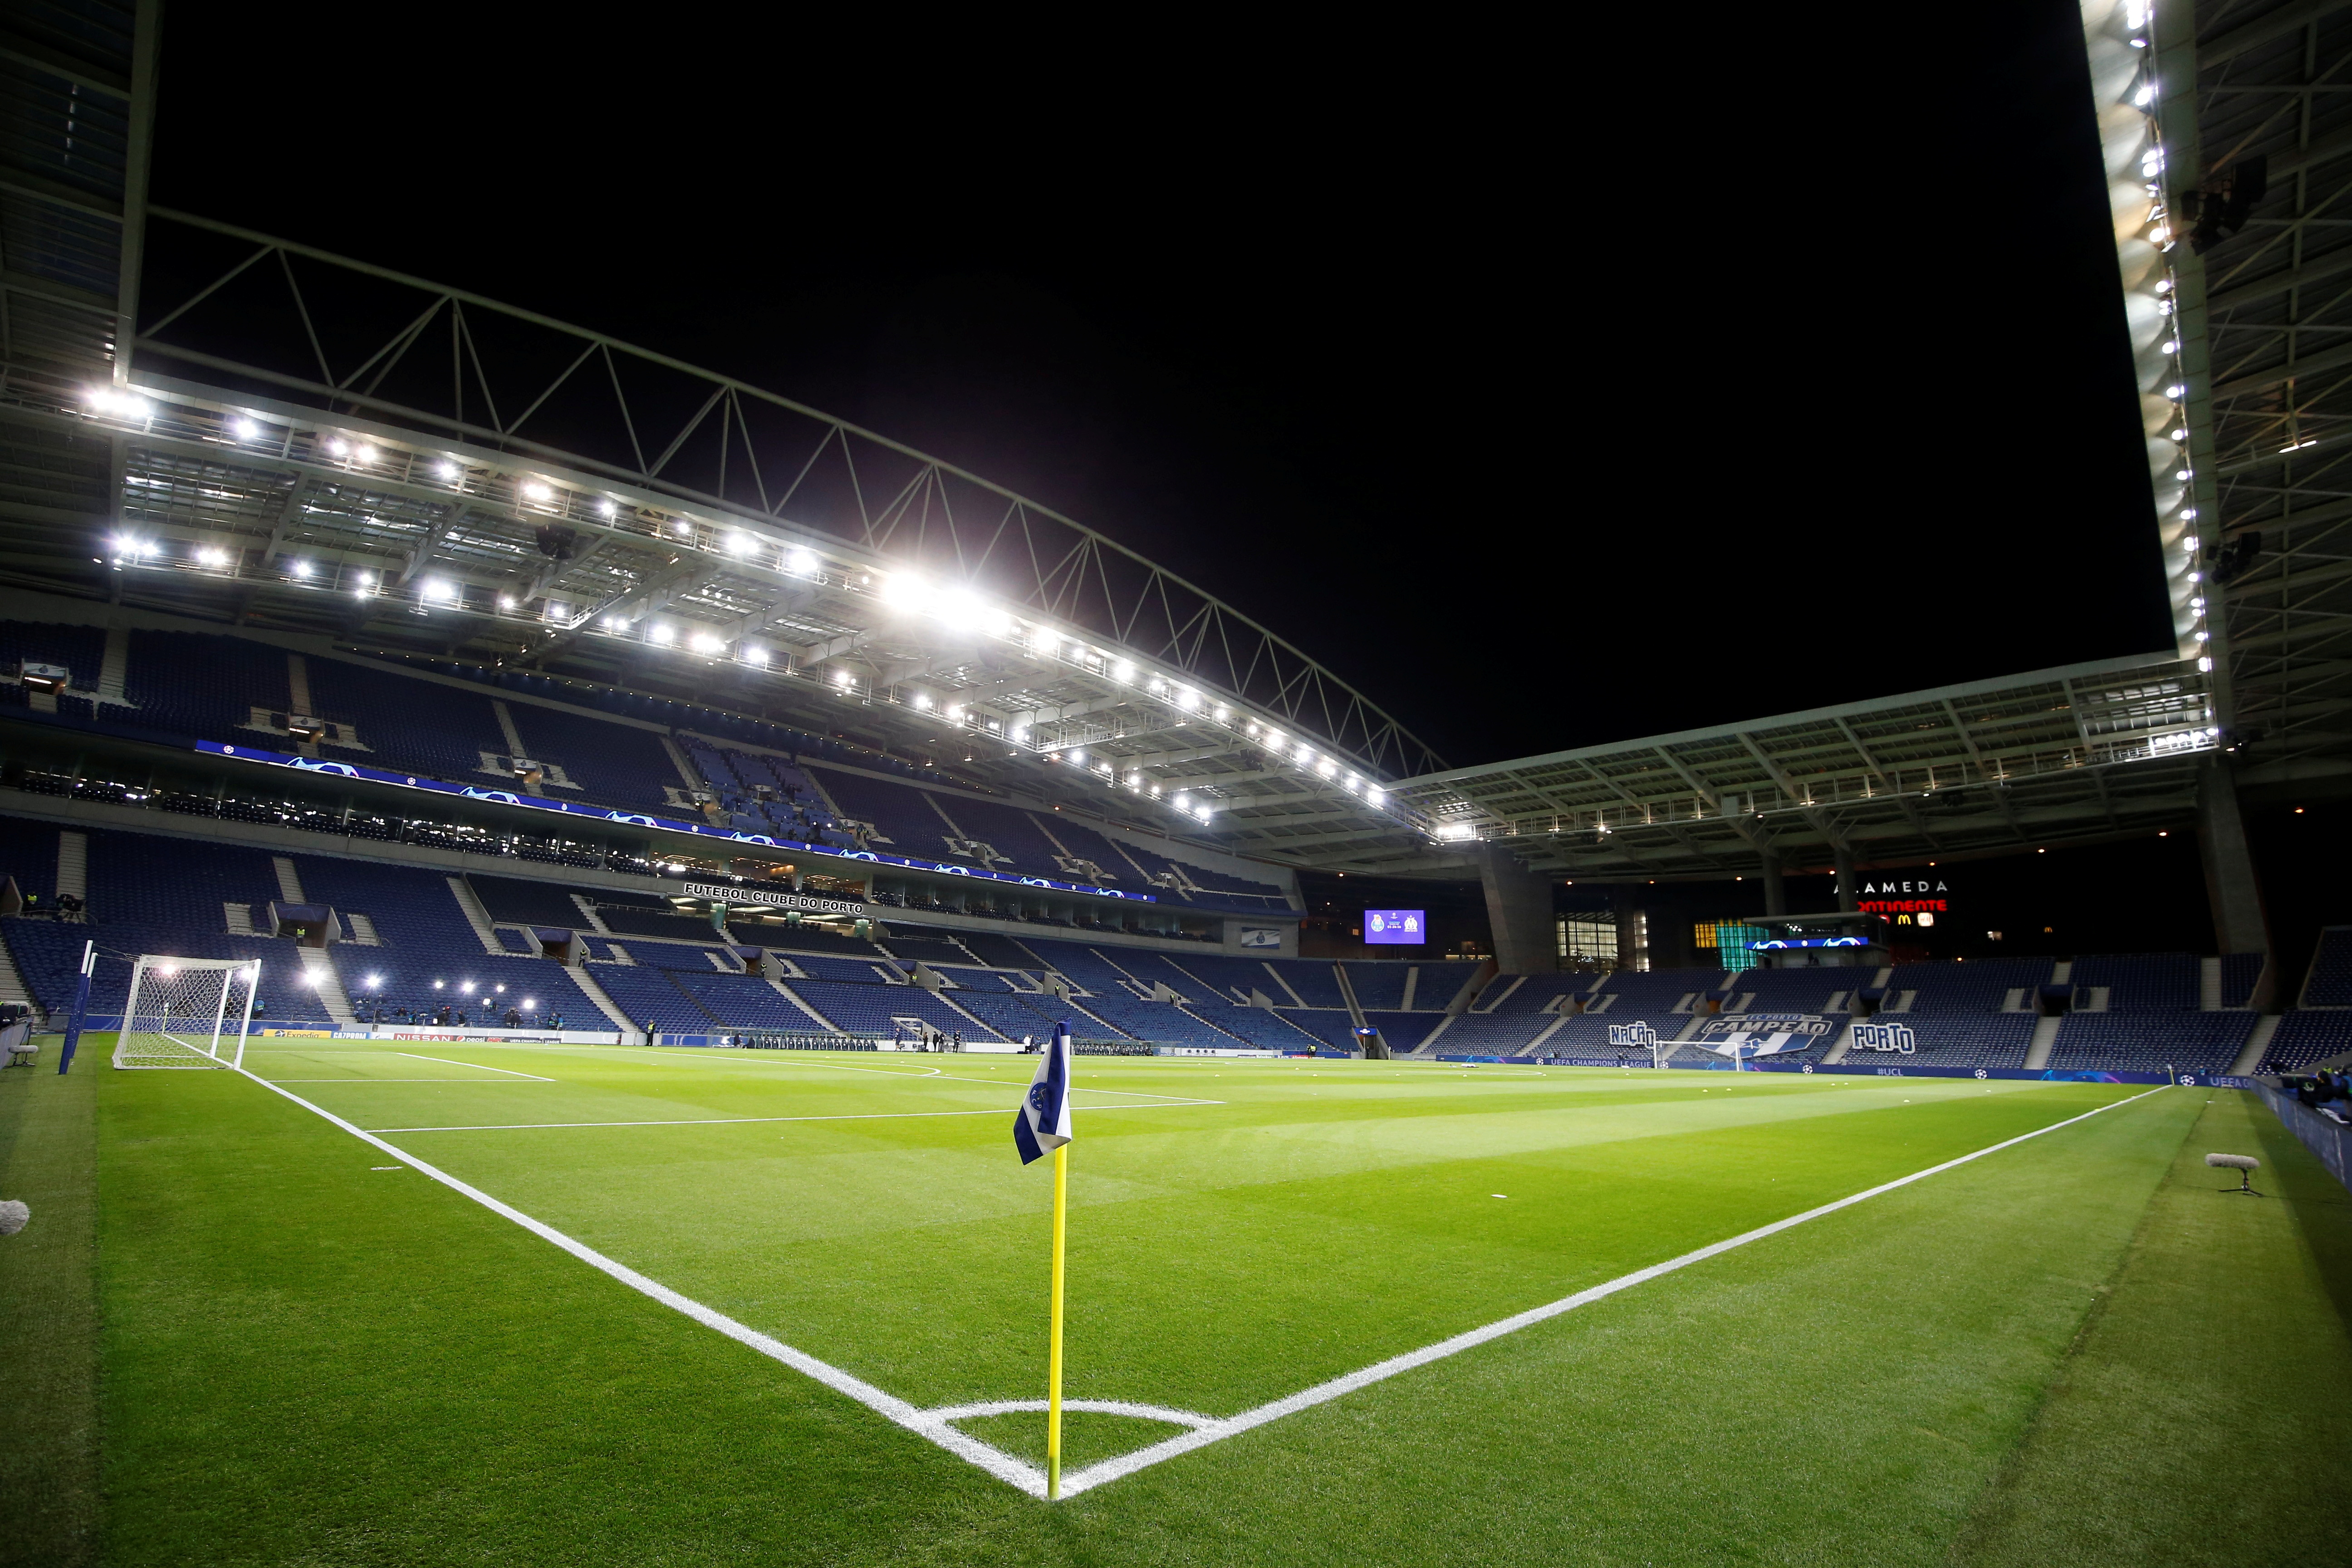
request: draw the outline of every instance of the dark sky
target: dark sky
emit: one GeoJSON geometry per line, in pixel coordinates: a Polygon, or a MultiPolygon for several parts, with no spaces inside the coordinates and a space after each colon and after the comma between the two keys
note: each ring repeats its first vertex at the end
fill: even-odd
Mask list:
{"type": "Polygon", "coordinates": [[[2166,622],[2074,5],[2055,0],[1760,29],[1753,8],[1691,14],[1667,36],[1518,37],[1465,14],[1463,34],[1150,31],[929,33],[911,16],[866,36],[823,35],[798,11],[737,23],[704,7],[634,9],[607,31],[546,11],[501,31],[479,8],[373,12],[363,34],[304,9],[174,2],[166,20],[154,199],[525,305],[743,377],[933,452],[1095,525],[1255,615],[1350,679],[1458,764],[2164,647],[2166,622]]]}

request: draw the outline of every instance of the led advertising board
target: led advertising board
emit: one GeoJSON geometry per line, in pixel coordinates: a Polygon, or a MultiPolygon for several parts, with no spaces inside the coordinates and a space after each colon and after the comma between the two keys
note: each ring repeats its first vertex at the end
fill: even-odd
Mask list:
{"type": "Polygon", "coordinates": [[[1419,945],[1425,942],[1426,921],[1424,910],[1379,910],[1365,911],[1363,929],[1365,942],[1374,945],[1419,945]]]}

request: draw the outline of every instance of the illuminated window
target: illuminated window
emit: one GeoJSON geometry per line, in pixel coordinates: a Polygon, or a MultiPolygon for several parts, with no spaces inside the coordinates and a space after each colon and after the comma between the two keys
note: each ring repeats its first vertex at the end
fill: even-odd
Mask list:
{"type": "Polygon", "coordinates": [[[1619,933],[1615,921],[1603,918],[1582,918],[1563,915],[1556,921],[1558,952],[1565,966],[1591,964],[1614,966],[1619,959],[1619,933]]]}

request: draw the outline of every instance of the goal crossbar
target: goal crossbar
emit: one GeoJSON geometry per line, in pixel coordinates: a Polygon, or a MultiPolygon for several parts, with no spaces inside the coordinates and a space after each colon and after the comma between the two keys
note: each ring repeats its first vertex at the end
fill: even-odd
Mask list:
{"type": "Polygon", "coordinates": [[[112,1062],[117,1068],[203,1068],[241,1066],[259,973],[258,959],[194,959],[144,953],[136,960],[112,1062]]]}

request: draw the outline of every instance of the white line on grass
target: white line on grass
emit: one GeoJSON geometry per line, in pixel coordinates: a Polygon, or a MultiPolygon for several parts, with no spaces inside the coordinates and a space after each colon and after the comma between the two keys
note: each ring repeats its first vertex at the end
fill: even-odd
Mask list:
{"type": "Polygon", "coordinates": [[[554,1082],[559,1080],[518,1071],[446,1058],[438,1058],[404,1052],[394,1052],[391,1054],[416,1060],[431,1061],[444,1065],[464,1066],[480,1070],[504,1074],[542,1082],[554,1082]]]}
{"type": "MultiPolygon", "coordinates": [[[[1060,1489],[1064,1499],[1570,1311],[1623,1290],[2160,1092],[2160,1086],[1757,1228],[1228,1417],[1215,1418],[1183,1434],[1063,1476],[1060,1489]]],[[[999,1405],[957,1405],[924,1410],[669,1289],[242,1067],[233,1069],[568,1252],[633,1289],[824,1384],[1032,1496],[1045,1498],[1047,1479],[1039,1468],[954,1429],[950,1421],[996,1411],[999,1405]]],[[[1120,1408],[1181,1425],[1192,1415],[1144,1406],[1120,1408]]],[[[1038,1401],[1004,1402],[1005,1410],[1034,1409],[1038,1401]]]]}
{"type": "Polygon", "coordinates": [[[1062,1478],[1061,1494],[1067,1497],[1188,1452],[1515,1332],[1619,1292],[2001,1151],[2161,1090],[2162,1085],[2136,1095],[1707,1246],[1564,1298],[1375,1364],[1154,1445],[1091,1466],[1062,1478]]]}
{"type": "MultiPolygon", "coordinates": [[[[937,1067],[913,1070],[871,1068],[814,1060],[780,1059],[761,1064],[779,1068],[800,1068],[857,1072],[877,1075],[1002,1085],[1019,1081],[1015,1079],[980,1079],[959,1075],[949,1075],[937,1067]]],[[[622,1058],[632,1065],[659,1068],[673,1065],[713,1066],[749,1065],[755,1058],[737,1056],[723,1060],[688,1057],[677,1057],[653,1060],[622,1058]]],[[[1120,1090],[1073,1084],[1074,1089],[1138,1098],[1181,1100],[1184,1098],[1143,1091],[1120,1090]]]]}
{"type": "Polygon", "coordinates": [[[327,1110],[238,1067],[236,1071],[454,1190],[570,1253],[623,1284],[852,1398],[1017,1488],[1043,1496],[1043,1474],[1032,1466],[961,1433],[905,1402],[837,1367],[814,1358],[662,1285],[327,1110]]]}
{"type": "MultiPolygon", "coordinates": [[[[369,1131],[380,1132],[421,1132],[694,1125],[769,1123],[971,1116],[1002,1116],[1013,1113],[1017,1106],[976,1110],[921,1112],[866,1113],[749,1118],[714,1118],[528,1124],[497,1124],[382,1128],[369,1131]]],[[[1186,1108],[1192,1105],[1222,1105],[1224,1101],[1201,1100],[1181,1104],[1119,1107],[1083,1107],[1097,1111],[1186,1108]]],[[[338,1081],[341,1080],[289,1080],[294,1081],[338,1081]]]]}

